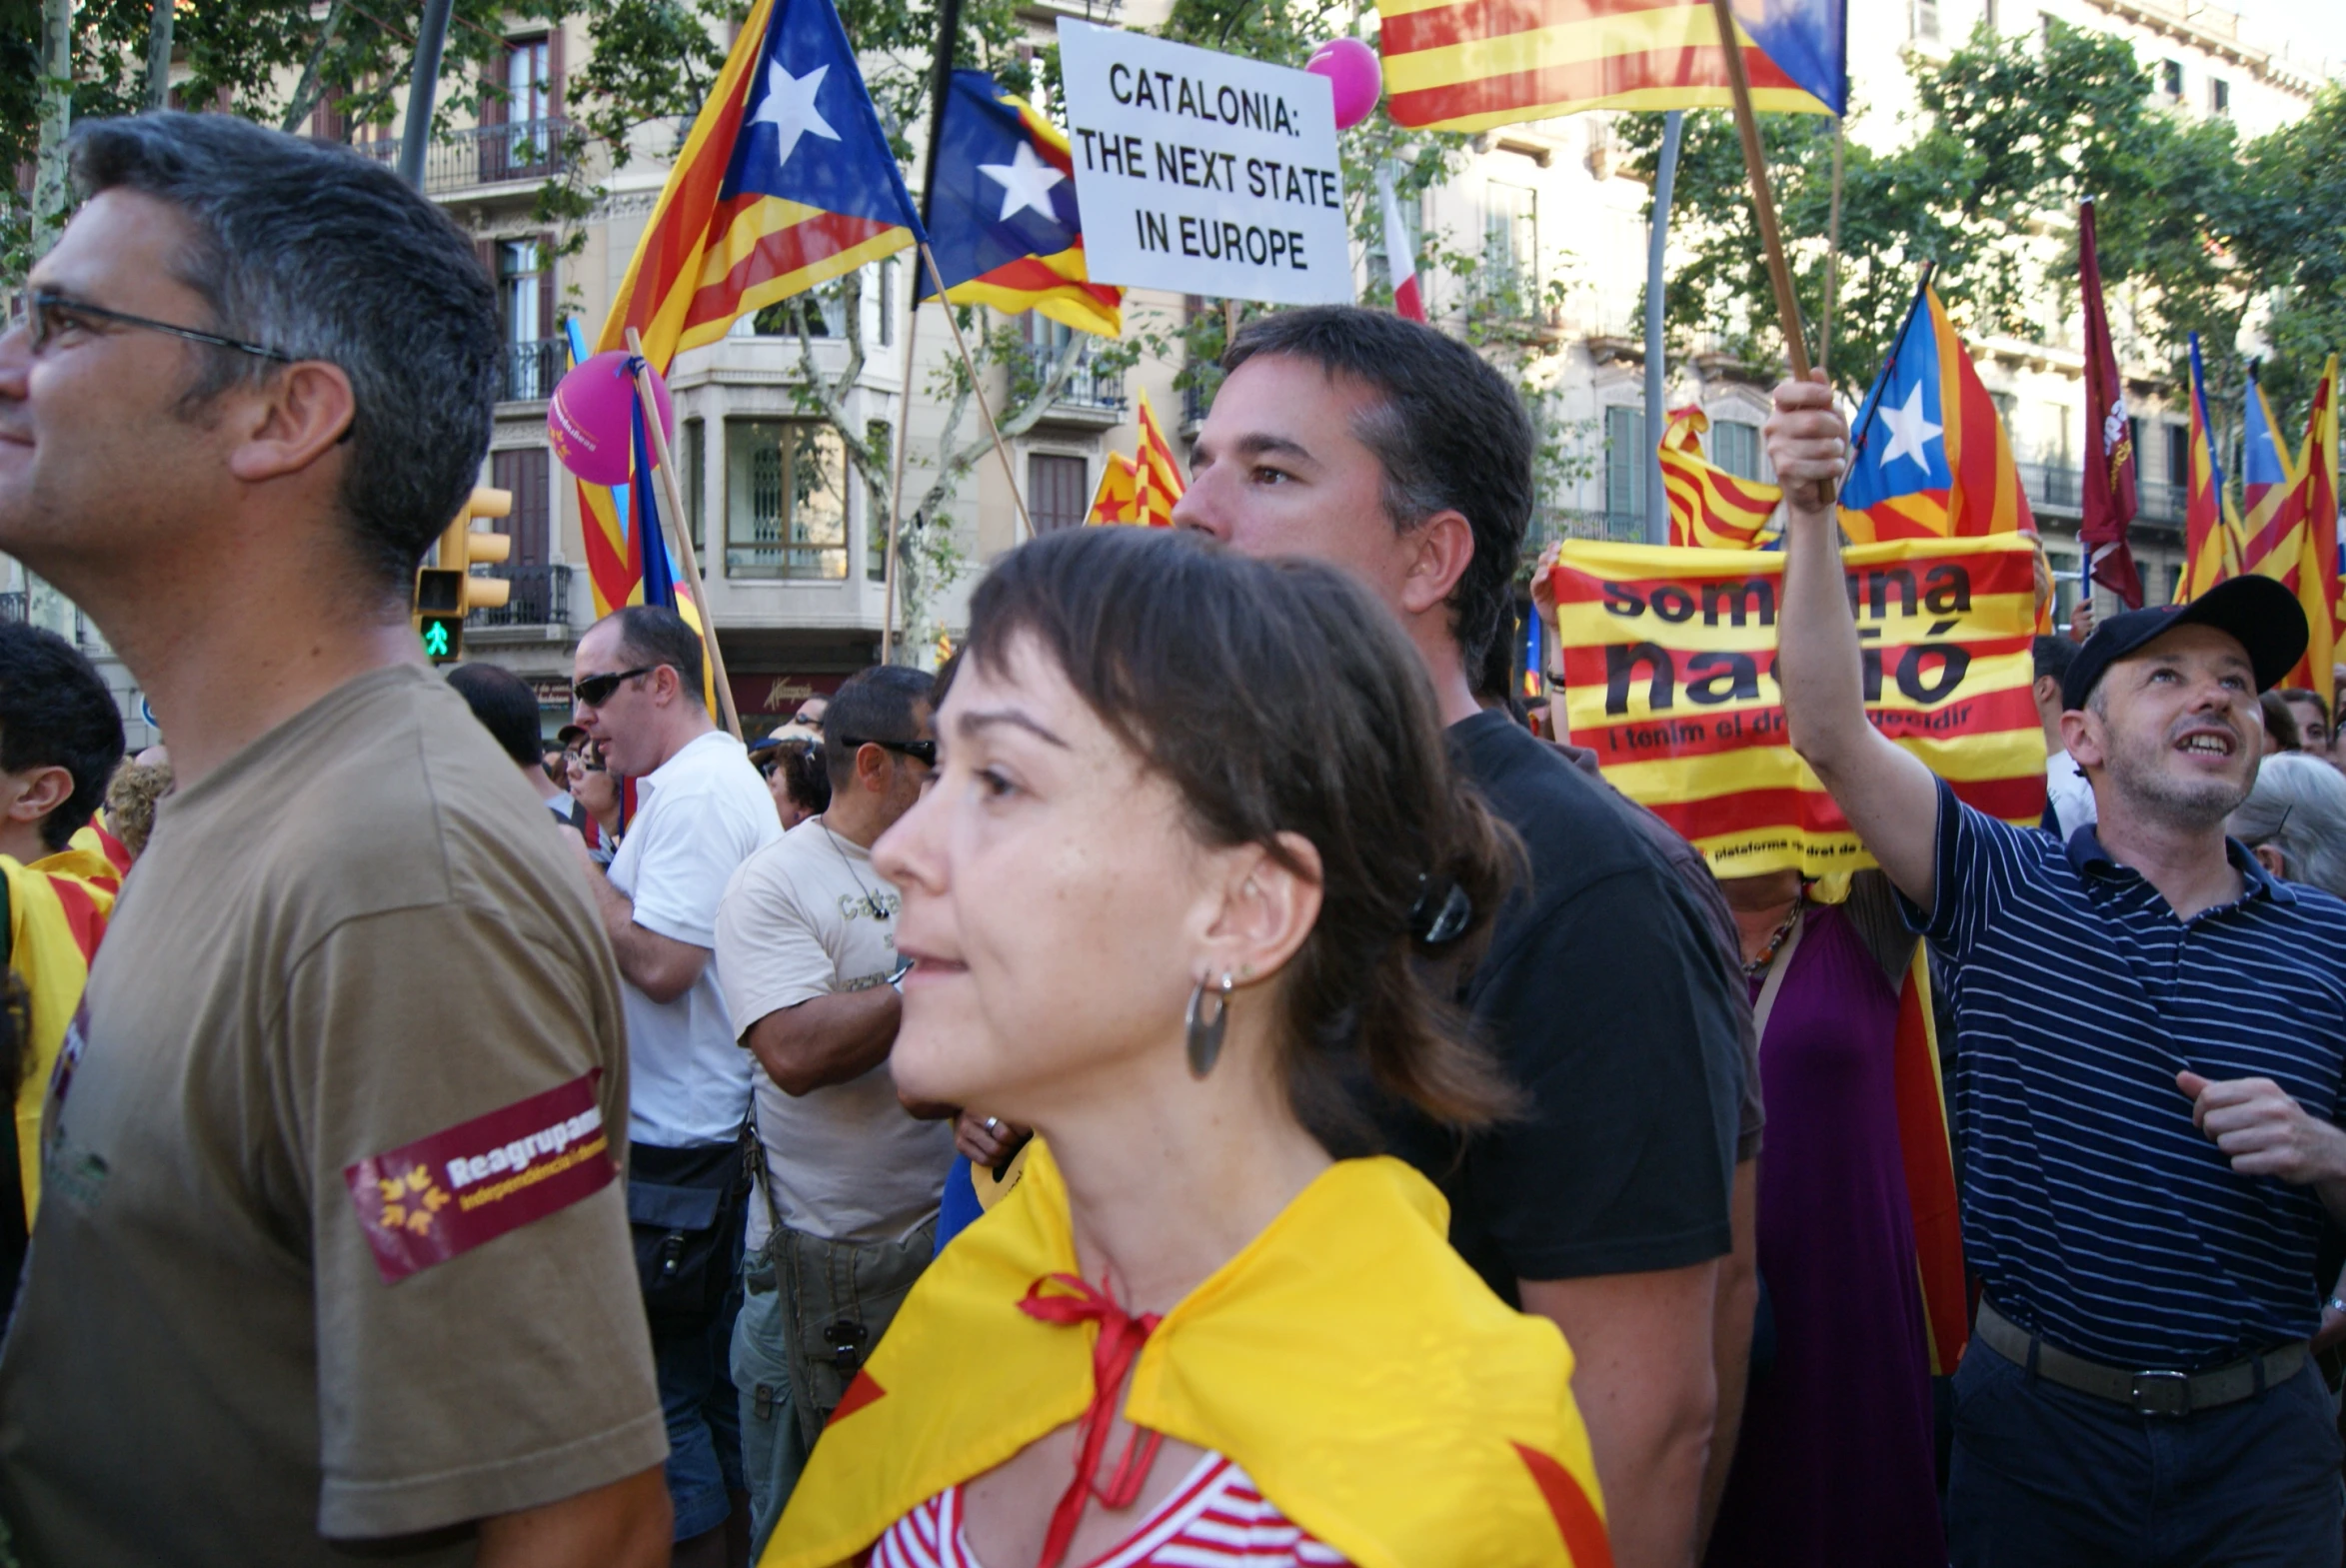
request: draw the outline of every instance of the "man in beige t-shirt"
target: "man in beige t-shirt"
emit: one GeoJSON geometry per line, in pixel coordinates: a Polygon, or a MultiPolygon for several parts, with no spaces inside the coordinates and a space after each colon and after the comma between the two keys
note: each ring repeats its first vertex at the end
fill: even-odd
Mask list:
{"type": "Polygon", "coordinates": [[[406,610],[415,562],[478,481],[503,357],[494,293],[463,233],[388,169],[224,115],[158,114],[77,125],[70,158],[83,202],[60,242],[32,269],[31,319],[0,335],[0,546],[69,595],[107,636],[168,728],[177,784],[126,886],[48,1089],[41,1207],[0,1366],[0,1502],[17,1555],[32,1568],[283,1568],[367,1561],[490,1568],[645,1568],[668,1560],[665,1438],[621,1195],[629,1074],[615,961],[559,830],[458,697],[427,671],[406,610]]]}
{"type": "Polygon", "coordinates": [[[896,921],[900,895],[873,867],[869,846],[917,800],[934,756],[927,675],[900,667],[879,667],[847,681],[830,705],[825,728],[833,790],[831,806],[748,858],[730,879],[718,913],[716,963],[737,1038],[756,1057],[755,1116],[766,1154],[764,1181],[752,1196],[743,1305],[734,1336],[732,1372],[741,1396],[744,1468],[751,1490],[754,1539],[761,1545],[779,1517],[818,1429],[934,1249],[934,1224],[954,1145],[949,1121],[915,1118],[899,1100],[886,1062],[898,1024],[896,921]],[[825,1337],[840,1322],[856,1326],[852,1344],[825,1337]]]}

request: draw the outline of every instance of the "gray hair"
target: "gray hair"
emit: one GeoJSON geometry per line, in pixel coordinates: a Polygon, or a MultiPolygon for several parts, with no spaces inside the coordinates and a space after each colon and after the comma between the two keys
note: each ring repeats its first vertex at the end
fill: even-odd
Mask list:
{"type": "MultiPolygon", "coordinates": [[[[82,123],[71,135],[71,169],[81,197],[122,188],[170,205],[187,222],[194,240],[173,263],[173,276],[204,299],[221,334],[342,369],[356,402],[340,505],[370,580],[401,595],[424,550],[460,511],[478,475],[489,441],[503,353],[496,292],[469,241],[448,216],[385,167],[342,148],[309,142],[224,114],[156,113],[82,123]]],[[[231,352],[202,349],[204,367],[182,404],[194,411],[234,385],[254,383],[281,371],[277,362],[231,352]]]]}
{"type": "Polygon", "coordinates": [[[2301,753],[2277,755],[2263,759],[2250,797],[2228,817],[2227,832],[2251,847],[2268,844],[2280,851],[2286,877],[2346,898],[2346,776],[2319,758],[2301,753]]]}

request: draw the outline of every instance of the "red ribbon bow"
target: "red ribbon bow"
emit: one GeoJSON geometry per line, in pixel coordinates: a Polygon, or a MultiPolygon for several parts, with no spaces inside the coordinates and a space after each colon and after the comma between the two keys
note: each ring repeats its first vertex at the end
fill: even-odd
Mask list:
{"type": "Polygon", "coordinates": [[[1135,1428],[1105,1488],[1095,1481],[1117,1409],[1118,1396],[1135,1359],[1161,1320],[1160,1314],[1128,1315],[1104,1289],[1096,1288],[1075,1274],[1058,1273],[1036,1280],[1020,1303],[1021,1310],[1040,1321],[1065,1326],[1093,1320],[1100,1325],[1094,1352],[1095,1394],[1081,1421],[1075,1478],[1055,1508],[1038,1568],[1061,1568],[1089,1497],[1096,1495],[1110,1509],[1129,1508],[1137,1499],[1163,1442],[1163,1434],[1135,1428]],[[1062,1285],[1069,1294],[1045,1294],[1046,1286],[1062,1285]]]}

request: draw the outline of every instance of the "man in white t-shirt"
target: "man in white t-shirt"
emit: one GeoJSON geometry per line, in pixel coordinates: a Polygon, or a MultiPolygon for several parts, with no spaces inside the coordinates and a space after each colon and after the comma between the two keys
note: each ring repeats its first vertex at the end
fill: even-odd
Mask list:
{"type": "MultiPolygon", "coordinates": [[[[635,605],[601,620],[582,638],[575,660],[576,716],[614,773],[636,779],[638,808],[607,873],[589,864],[590,880],[622,973],[631,1067],[629,1205],[671,1447],[668,1469],[679,1564],[727,1560],[727,1524],[744,1500],[737,1398],[727,1371],[747,1204],[738,1151],[750,1106],[752,1067],[738,1047],[714,965],[718,897],[733,872],[781,831],[770,797],[741,741],[715,728],[703,703],[703,653],[698,634],[673,611],[635,605]]],[[[736,1543],[747,1528],[746,1512],[732,1527],[736,1543]]]]}
{"type": "Polygon", "coordinates": [[[2097,818],[2094,794],[2079,766],[2067,754],[2061,736],[2062,682],[2077,653],[2077,643],[2065,638],[2040,634],[2032,640],[2033,696],[2045,735],[2047,750],[2047,810],[2042,824],[2066,841],[2079,827],[2094,824],[2097,818]]]}
{"type": "Polygon", "coordinates": [[[898,891],[872,868],[870,845],[915,803],[935,762],[929,675],[884,665],[845,682],[825,716],[825,749],[833,791],[831,805],[746,861],[727,885],[717,921],[717,958],[736,1036],[757,1063],[756,1115],[766,1157],[762,1191],[752,1198],[745,1299],[732,1348],[757,1548],[777,1521],[816,1435],[935,1248],[935,1223],[954,1144],[950,1122],[916,1116],[900,1102],[886,1064],[899,1024],[898,891]]]}

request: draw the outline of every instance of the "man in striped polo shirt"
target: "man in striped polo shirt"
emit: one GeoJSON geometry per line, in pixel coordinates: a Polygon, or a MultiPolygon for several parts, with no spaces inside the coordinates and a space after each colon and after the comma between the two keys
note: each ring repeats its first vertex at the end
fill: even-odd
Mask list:
{"type": "Polygon", "coordinates": [[[2346,1060],[2346,902],[2270,876],[2222,825],[2252,786],[2261,746],[2257,694],[2278,682],[2306,648],[2306,623],[2289,591],[2261,577],[2228,582],[2191,604],[2114,616],[2085,644],[2063,682],[2062,737],[2093,787],[2099,821],[2062,840],[1985,817],[1867,724],[1833,509],[1816,505],[1816,482],[1840,479],[1848,432],[1822,384],[1785,384],[1768,427],[1769,454],[1786,489],[1788,550],[1779,664],[1790,736],[1908,901],[1907,916],[1953,966],[1955,1104],[1967,1167],[1962,1213],[1968,1263],[1985,1286],[1974,1345],[1959,1368],[1948,1520],[1955,1564],[2339,1564],[2345,1503],[2333,1410],[2305,1347],[2321,1316],[2314,1255],[2325,1214],[2346,1217],[2346,1130],[2337,1125],[2346,1060]]]}

